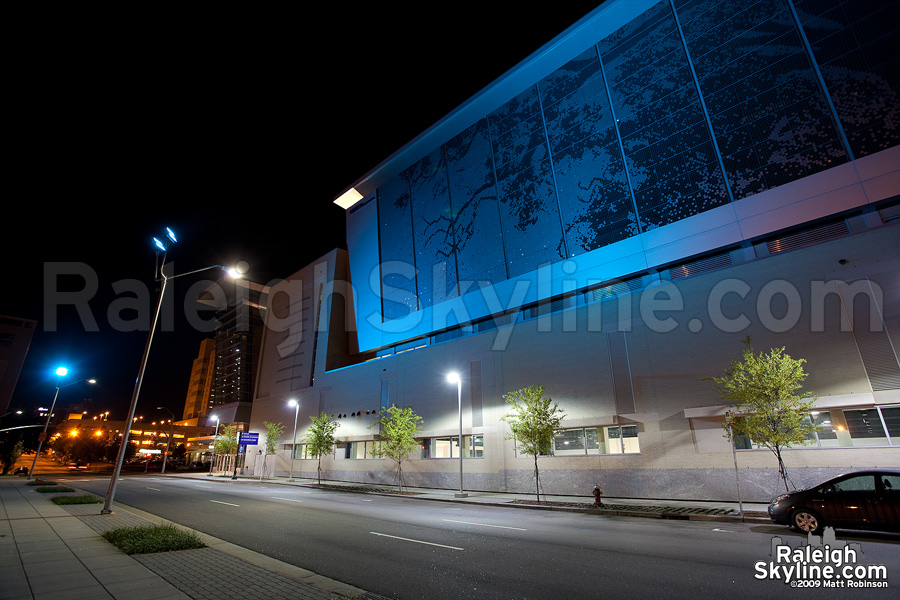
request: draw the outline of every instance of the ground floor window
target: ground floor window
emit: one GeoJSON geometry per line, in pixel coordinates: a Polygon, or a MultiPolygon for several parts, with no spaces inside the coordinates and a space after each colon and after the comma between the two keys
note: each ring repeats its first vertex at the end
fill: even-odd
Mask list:
{"type": "Polygon", "coordinates": [[[293,449],[293,459],[302,459],[313,458],[308,455],[307,444],[295,444],[293,445],[288,445],[287,448],[290,454],[291,449],[293,449]]]}
{"type": "Polygon", "coordinates": [[[622,425],[624,426],[592,427],[560,430],[554,438],[554,454],[560,456],[572,456],[610,454],[640,453],[637,425],[622,425]]]}
{"type": "MultiPolygon", "coordinates": [[[[817,448],[900,446],[900,406],[874,407],[816,410],[810,412],[807,418],[817,426],[817,431],[808,438],[809,443],[805,447],[817,448]]],[[[734,443],[736,449],[758,449],[762,447],[759,443],[743,435],[735,435],[734,443]]]]}
{"type": "Polygon", "coordinates": [[[369,459],[376,458],[375,453],[378,442],[373,440],[366,441],[349,442],[346,446],[346,451],[345,458],[350,459],[369,459]]]}
{"type": "MultiPolygon", "coordinates": [[[[422,458],[460,458],[459,441],[459,436],[451,436],[453,437],[433,438],[429,438],[422,441],[422,458]]],[[[482,458],[484,454],[484,442],[483,435],[463,435],[463,441],[462,458],[482,458]]]]}

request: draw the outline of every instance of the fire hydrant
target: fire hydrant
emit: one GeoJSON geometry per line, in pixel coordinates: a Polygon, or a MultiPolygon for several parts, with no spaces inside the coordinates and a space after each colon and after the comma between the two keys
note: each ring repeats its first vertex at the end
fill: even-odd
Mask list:
{"type": "Polygon", "coordinates": [[[594,504],[598,506],[602,506],[602,502],[601,495],[602,497],[602,492],[598,484],[596,484],[592,492],[595,499],[594,504]]]}

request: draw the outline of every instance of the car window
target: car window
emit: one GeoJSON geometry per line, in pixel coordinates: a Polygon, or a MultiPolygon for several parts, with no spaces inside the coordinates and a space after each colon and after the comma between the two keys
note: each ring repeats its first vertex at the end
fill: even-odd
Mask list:
{"type": "Polygon", "coordinates": [[[884,491],[888,493],[895,493],[900,494],[900,475],[884,474],[886,475],[881,475],[884,491]]]}
{"type": "Polygon", "coordinates": [[[858,476],[852,476],[842,480],[835,482],[833,486],[836,491],[851,492],[868,491],[875,492],[875,480],[873,475],[860,475],[858,476]]]}

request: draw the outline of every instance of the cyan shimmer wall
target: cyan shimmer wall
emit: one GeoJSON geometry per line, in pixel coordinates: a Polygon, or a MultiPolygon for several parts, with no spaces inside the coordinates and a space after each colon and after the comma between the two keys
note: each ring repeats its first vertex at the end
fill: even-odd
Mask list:
{"type": "MultiPolygon", "coordinates": [[[[642,251],[633,245],[652,232],[738,202],[753,202],[753,196],[898,146],[900,67],[892,43],[900,33],[900,11],[895,1],[819,0],[662,0],[658,2],[611,1],[619,22],[609,31],[601,11],[589,29],[598,36],[572,59],[530,84],[448,140],[429,150],[378,186],[373,200],[347,221],[352,264],[355,239],[371,238],[370,227],[377,218],[379,275],[353,281],[379,298],[380,310],[361,313],[360,328],[390,329],[393,322],[415,322],[404,330],[417,334],[466,320],[466,313],[421,326],[416,316],[454,299],[493,286],[500,290],[504,305],[512,296],[513,281],[549,269],[571,273],[586,264],[609,264],[610,256],[597,251],[618,243],[622,254],[642,251]]],[[[360,349],[379,345],[363,334],[360,349]]],[[[530,290],[524,300],[538,300],[543,292],[530,290]]],[[[497,313],[486,299],[480,313],[497,313]]]]}

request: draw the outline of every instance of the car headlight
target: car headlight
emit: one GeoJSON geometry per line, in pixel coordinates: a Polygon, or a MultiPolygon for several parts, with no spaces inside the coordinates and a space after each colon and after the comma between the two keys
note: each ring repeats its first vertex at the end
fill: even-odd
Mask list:
{"type": "Polygon", "coordinates": [[[781,501],[789,497],[791,495],[789,494],[782,494],[772,499],[770,503],[772,506],[776,505],[781,501]]]}

